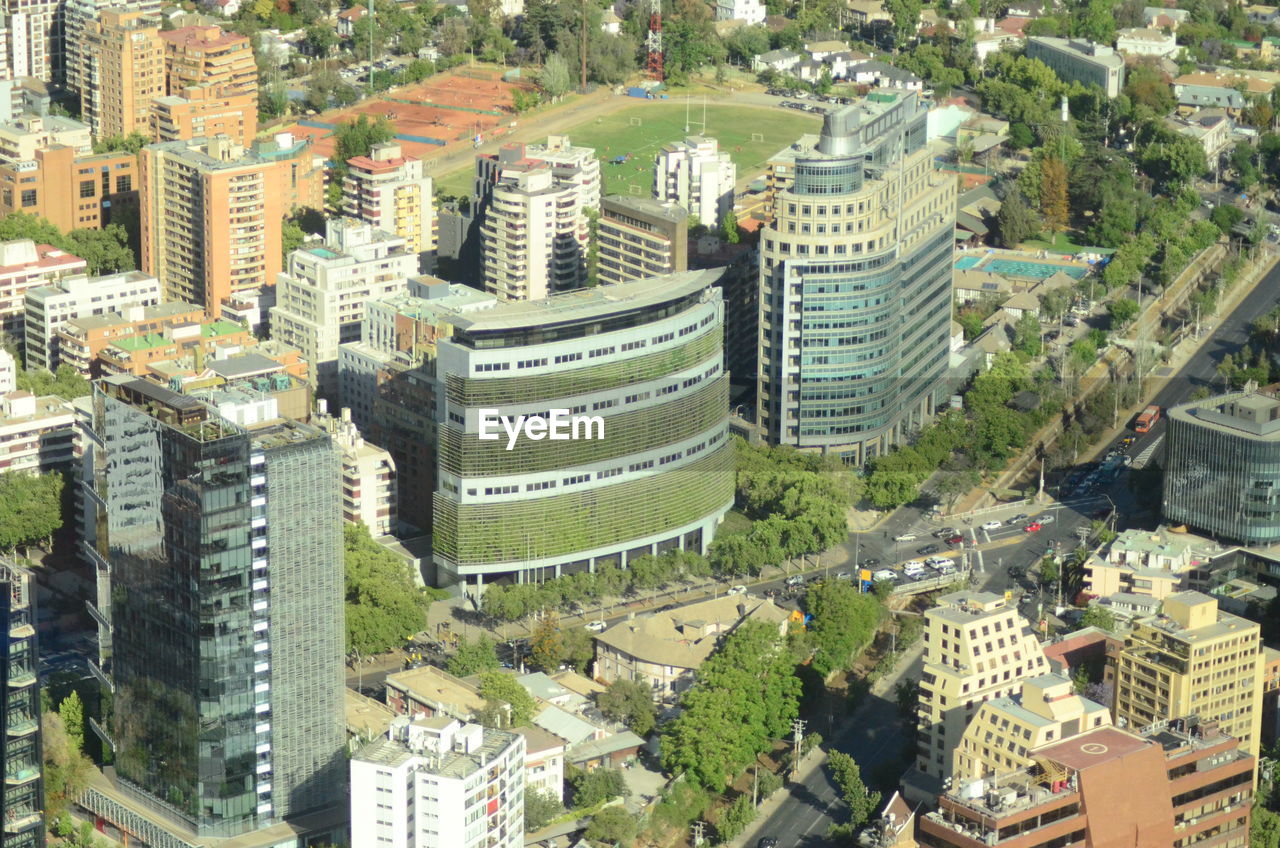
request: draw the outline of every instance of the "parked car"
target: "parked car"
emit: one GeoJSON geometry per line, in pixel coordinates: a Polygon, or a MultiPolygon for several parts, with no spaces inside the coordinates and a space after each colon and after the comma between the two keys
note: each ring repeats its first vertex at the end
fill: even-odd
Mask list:
{"type": "Polygon", "coordinates": [[[985,522],[981,525],[981,529],[988,531],[997,530],[1003,526],[1001,522],[997,520],[993,520],[985,522]]]}
{"type": "Polygon", "coordinates": [[[894,571],[887,569],[881,569],[874,572],[872,576],[875,581],[897,581],[897,575],[894,571]]]}
{"type": "Polygon", "coordinates": [[[604,620],[594,620],[585,625],[585,629],[594,633],[600,633],[607,629],[608,625],[604,620]]]}
{"type": "Polygon", "coordinates": [[[904,533],[893,538],[897,542],[912,542],[917,540],[918,536],[914,533],[904,533]]]}
{"type": "Polygon", "coordinates": [[[1026,533],[1032,533],[1037,532],[1042,529],[1042,525],[1037,522],[1031,522],[1024,528],[1026,533]]]}
{"type": "Polygon", "coordinates": [[[784,581],[785,585],[789,587],[793,587],[801,585],[804,583],[804,579],[802,575],[792,575],[784,581]]]}
{"type": "Polygon", "coordinates": [[[924,567],[924,562],[920,560],[911,560],[903,564],[904,571],[912,570],[917,571],[923,571],[924,567]]]}
{"type": "Polygon", "coordinates": [[[939,574],[945,576],[954,575],[957,571],[955,566],[951,564],[945,564],[938,567],[939,574]]]}
{"type": "Polygon", "coordinates": [[[745,594],[747,590],[745,586],[740,584],[732,587],[726,592],[729,595],[745,594]]]}

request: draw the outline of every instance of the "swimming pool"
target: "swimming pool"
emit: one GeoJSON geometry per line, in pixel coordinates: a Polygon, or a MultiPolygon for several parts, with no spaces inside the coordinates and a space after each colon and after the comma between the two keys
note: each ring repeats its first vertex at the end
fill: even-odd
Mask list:
{"type": "Polygon", "coordinates": [[[1060,271],[1076,279],[1081,279],[1088,273],[1088,269],[1082,267],[1030,261],[978,256],[964,256],[955,261],[955,269],[960,270],[980,269],[1003,275],[1028,279],[1043,280],[1060,271]]]}

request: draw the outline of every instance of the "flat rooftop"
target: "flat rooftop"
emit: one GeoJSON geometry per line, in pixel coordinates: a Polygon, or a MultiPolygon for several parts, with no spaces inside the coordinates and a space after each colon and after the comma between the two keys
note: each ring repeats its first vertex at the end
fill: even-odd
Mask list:
{"type": "Polygon", "coordinates": [[[1152,743],[1141,737],[1113,727],[1104,727],[1068,739],[1053,745],[1041,747],[1035,751],[1036,756],[1051,759],[1077,771],[1081,771],[1136,752],[1152,743]]]}

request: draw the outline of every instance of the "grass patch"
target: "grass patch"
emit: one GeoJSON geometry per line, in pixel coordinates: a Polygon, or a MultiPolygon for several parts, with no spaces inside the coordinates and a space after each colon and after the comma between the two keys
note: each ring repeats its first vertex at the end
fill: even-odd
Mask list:
{"type": "Polygon", "coordinates": [[[1019,246],[1024,249],[1047,250],[1053,252],[1073,254],[1086,251],[1096,252],[1097,248],[1086,243],[1073,241],[1074,238],[1083,238],[1081,233],[1057,233],[1051,241],[1042,238],[1032,239],[1024,242],[1019,246]]]}
{"type": "MultiPolygon", "coordinates": [[[[654,159],[662,144],[683,139],[686,135],[686,106],[683,101],[643,101],[608,116],[580,124],[565,131],[575,145],[594,147],[602,163],[603,193],[650,197],[652,193],[654,159]],[[626,152],[632,156],[626,163],[615,165],[610,160],[626,152]]],[[[707,105],[706,110],[706,134],[718,140],[722,150],[727,150],[737,166],[739,179],[762,169],[770,156],[786,147],[804,133],[816,133],[820,127],[820,118],[809,113],[762,107],[707,105]]],[[[473,168],[469,167],[437,178],[435,188],[437,193],[470,196],[473,168]]],[[[703,111],[700,103],[689,107],[689,134],[700,134],[703,111]]]]}
{"type": "Polygon", "coordinates": [[[717,538],[737,534],[745,534],[750,532],[753,522],[737,509],[731,509],[725,516],[723,521],[716,533],[717,538]]]}

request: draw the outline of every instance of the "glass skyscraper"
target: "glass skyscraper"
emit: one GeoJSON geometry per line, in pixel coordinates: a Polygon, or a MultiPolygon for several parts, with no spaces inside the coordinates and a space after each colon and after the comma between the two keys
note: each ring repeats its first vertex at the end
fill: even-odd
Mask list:
{"type": "Polygon", "coordinates": [[[4,655],[0,660],[0,714],[3,718],[3,732],[0,736],[0,763],[3,767],[4,783],[0,788],[0,807],[3,811],[3,829],[0,833],[1,848],[41,848],[45,845],[38,661],[36,630],[35,584],[29,570],[0,561],[0,626],[7,635],[3,641],[4,655]]]}
{"type": "Polygon", "coordinates": [[[98,506],[90,554],[99,567],[99,618],[103,669],[115,689],[109,724],[119,791],[133,807],[91,790],[88,806],[131,833],[147,835],[163,830],[175,836],[228,837],[255,831],[299,814],[342,803],[345,731],[342,712],[343,592],[339,456],[326,433],[275,414],[274,400],[221,391],[202,399],[175,393],[148,381],[122,375],[100,381],[95,388],[90,499],[98,506]],[[148,822],[138,821],[138,806],[158,815],[148,822]]]}
{"type": "Polygon", "coordinates": [[[874,93],[862,101],[827,114],[821,135],[804,137],[770,161],[773,219],[761,235],[759,360],[757,420],[770,442],[835,453],[858,465],[885,452],[934,415],[948,363],[956,189],[954,176],[935,171],[926,142],[927,110],[914,92],[874,93]]]}

